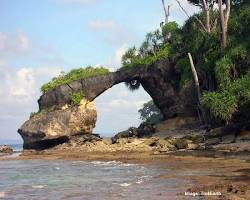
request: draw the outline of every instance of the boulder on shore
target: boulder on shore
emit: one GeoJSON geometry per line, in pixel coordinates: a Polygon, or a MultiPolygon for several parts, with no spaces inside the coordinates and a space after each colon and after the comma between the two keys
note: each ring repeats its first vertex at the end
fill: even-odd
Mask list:
{"type": "Polygon", "coordinates": [[[8,145],[0,145],[0,153],[13,153],[14,152],[12,148],[13,147],[11,147],[8,145]]]}
{"type": "Polygon", "coordinates": [[[80,105],[70,106],[66,105],[59,109],[52,111],[42,111],[36,115],[32,117],[22,125],[18,132],[22,137],[24,141],[23,149],[35,149],[40,150],[49,148],[65,142],[69,141],[71,137],[88,134],[91,134],[96,123],[97,116],[95,104],[84,99],[78,104],[80,105]]]}
{"type": "Polygon", "coordinates": [[[118,139],[125,138],[135,137],[138,138],[151,137],[155,131],[155,125],[149,123],[143,122],[138,128],[132,127],[124,131],[118,133],[113,137],[111,139],[113,144],[117,142],[118,139]]]}

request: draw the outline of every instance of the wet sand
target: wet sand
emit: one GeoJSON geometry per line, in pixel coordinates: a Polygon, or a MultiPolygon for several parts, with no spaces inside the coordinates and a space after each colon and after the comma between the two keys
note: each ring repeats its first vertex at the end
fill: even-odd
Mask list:
{"type": "Polygon", "coordinates": [[[30,159],[35,159],[56,160],[54,159],[71,160],[96,161],[96,160],[105,161],[114,161],[112,160],[121,161],[127,163],[138,163],[146,165],[156,165],[162,169],[171,170],[171,173],[166,173],[157,178],[164,180],[171,179],[177,179],[186,180],[192,183],[192,184],[180,189],[179,193],[173,194],[174,199],[246,199],[246,200],[250,199],[250,153],[242,153],[234,154],[230,153],[200,152],[195,151],[191,152],[180,152],[164,154],[154,154],[150,152],[107,152],[109,153],[101,152],[83,152],[75,150],[66,151],[58,150],[45,150],[47,151],[33,152],[27,151],[15,158],[0,158],[3,159],[19,159],[23,160],[30,159]],[[193,196],[195,195],[206,194],[200,192],[210,192],[210,194],[217,192],[221,193],[221,195],[211,196],[193,196]]]}

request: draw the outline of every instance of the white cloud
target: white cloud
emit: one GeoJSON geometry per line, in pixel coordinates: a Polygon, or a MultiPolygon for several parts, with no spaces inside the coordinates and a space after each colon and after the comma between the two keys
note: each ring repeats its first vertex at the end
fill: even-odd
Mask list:
{"type": "Polygon", "coordinates": [[[113,135],[118,132],[126,129],[131,126],[138,126],[141,122],[138,111],[145,102],[149,101],[151,98],[141,87],[138,91],[130,92],[122,82],[121,84],[117,85],[106,91],[95,100],[97,107],[97,111],[98,115],[96,127],[95,132],[102,134],[109,135],[113,135]]]}
{"type": "Polygon", "coordinates": [[[12,83],[10,87],[10,95],[15,97],[24,96],[29,97],[29,94],[34,90],[35,82],[34,77],[33,70],[28,68],[20,68],[22,69],[18,70],[12,81],[12,83]]]}
{"type": "Polygon", "coordinates": [[[128,48],[128,45],[125,44],[120,47],[115,51],[115,55],[114,60],[116,64],[121,62],[121,59],[122,57],[125,53],[128,48]]]}
{"type": "Polygon", "coordinates": [[[40,86],[59,73],[60,69],[38,68],[35,69],[31,68],[21,68],[16,71],[12,68],[7,66],[3,69],[1,65],[0,68],[0,125],[0,139],[3,138],[18,138],[17,129],[28,119],[30,112],[37,111],[38,109],[37,99],[39,98],[40,94],[40,86]]]}
{"type": "Polygon", "coordinates": [[[18,118],[17,117],[13,115],[7,115],[9,114],[5,115],[0,115],[0,120],[10,120],[18,118]]]}
{"type": "Polygon", "coordinates": [[[137,110],[141,108],[143,104],[147,102],[147,100],[132,101],[132,102],[128,100],[122,99],[114,99],[106,103],[105,108],[111,109],[110,110],[119,108],[126,109],[137,109],[137,110]]]}
{"type": "Polygon", "coordinates": [[[117,25],[116,25],[114,21],[110,20],[93,20],[95,21],[90,21],[88,25],[89,28],[93,30],[99,30],[108,29],[112,29],[116,28],[117,25]]]}
{"type": "Polygon", "coordinates": [[[127,44],[123,44],[123,45],[119,47],[115,50],[114,54],[107,63],[107,66],[110,66],[110,71],[114,71],[120,68],[121,66],[121,61],[122,57],[125,53],[128,48],[128,45],[127,44]]]}
{"type": "Polygon", "coordinates": [[[138,34],[133,30],[126,27],[125,24],[120,24],[112,20],[109,20],[97,19],[87,23],[87,28],[92,31],[97,32],[100,34],[97,39],[102,41],[100,42],[105,42],[109,44],[117,47],[122,45],[125,43],[129,43],[133,44],[137,41],[138,37],[138,34]]]}
{"type": "Polygon", "coordinates": [[[0,56],[5,58],[13,55],[18,56],[16,55],[21,55],[28,52],[30,48],[30,42],[28,37],[21,31],[16,31],[18,32],[10,33],[4,32],[0,32],[0,56]]]}
{"type": "Polygon", "coordinates": [[[40,95],[40,86],[58,74],[63,69],[54,64],[61,64],[63,61],[60,54],[52,48],[42,45],[39,43],[30,39],[24,32],[20,31],[7,33],[5,32],[0,32],[0,106],[0,138],[17,138],[18,135],[16,131],[26,119],[27,120],[30,112],[38,110],[37,100],[40,95]],[[23,64],[22,60],[28,60],[31,64],[23,64]],[[17,64],[22,62],[22,65],[17,64]]]}
{"type": "Polygon", "coordinates": [[[61,70],[62,69],[56,68],[52,69],[52,70],[48,68],[27,68],[25,67],[15,71],[11,68],[7,67],[4,70],[0,68],[0,72],[3,74],[1,75],[0,80],[3,84],[0,85],[0,104],[9,103],[25,102],[34,103],[36,102],[36,97],[37,99],[40,94],[40,86],[46,81],[59,74],[61,70]]]}
{"type": "Polygon", "coordinates": [[[35,102],[37,97],[39,94],[39,88],[42,83],[48,81],[49,78],[51,78],[60,72],[61,68],[54,67],[54,63],[62,63],[60,56],[52,47],[45,47],[34,41],[34,42],[22,31],[18,30],[20,31],[7,33],[5,32],[0,32],[0,79],[1,83],[0,88],[0,103],[13,103],[18,101],[27,102],[31,100],[35,102]],[[22,66],[16,64],[13,66],[12,62],[18,63],[19,59],[26,59],[30,60],[34,60],[35,63],[39,63],[44,67],[34,66],[30,67],[22,66]],[[53,68],[49,67],[53,65],[53,68]]]}
{"type": "Polygon", "coordinates": [[[25,50],[29,49],[30,45],[29,39],[28,38],[24,33],[20,32],[19,31],[18,37],[20,44],[21,48],[25,50]]]}
{"type": "MultiPolygon", "coordinates": [[[[182,24],[187,18],[187,15],[183,12],[178,3],[174,0],[172,0],[172,2],[170,4],[170,20],[173,21],[177,21],[182,24]]],[[[195,6],[191,4],[186,0],[181,0],[180,2],[182,6],[187,12],[191,17],[194,13],[196,13],[201,9],[197,6],[195,6]]]]}

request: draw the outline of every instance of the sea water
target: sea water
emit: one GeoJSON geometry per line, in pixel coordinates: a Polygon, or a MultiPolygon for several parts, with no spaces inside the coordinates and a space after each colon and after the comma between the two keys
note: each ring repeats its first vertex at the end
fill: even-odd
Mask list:
{"type": "Polygon", "coordinates": [[[49,199],[53,200],[66,199],[97,200],[111,200],[116,199],[137,200],[150,199],[154,200],[179,199],[175,195],[181,187],[187,184],[184,180],[166,179],[160,178],[162,174],[172,173],[157,167],[146,165],[125,163],[114,161],[105,162],[101,161],[94,161],[90,162],[80,161],[58,160],[0,160],[0,199],[12,199],[45,200],[49,199]]]}

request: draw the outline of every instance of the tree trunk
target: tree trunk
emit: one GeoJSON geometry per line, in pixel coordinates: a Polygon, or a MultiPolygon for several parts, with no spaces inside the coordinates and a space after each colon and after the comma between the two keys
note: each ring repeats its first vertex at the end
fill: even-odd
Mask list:
{"type": "Polygon", "coordinates": [[[189,60],[190,62],[191,68],[195,83],[195,85],[197,92],[197,111],[200,122],[200,124],[206,123],[205,113],[202,107],[200,102],[201,96],[199,81],[196,69],[195,68],[193,60],[191,53],[188,53],[189,60]]]}
{"type": "Polygon", "coordinates": [[[169,5],[166,9],[165,0],[162,0],[162,3],[165,15],[165,23],[166,25],[169,21],[170,11],[170,7],[169,5]]]}
{"type": "Polygon", "coordinates": [[[200,102],[200,96],[201,98],[200,89],[198,76],[194,65],[193,59],[191,53],[188,53],[189,60],[190,62],[191,68],[195,83],[195,85],[197,92],[198,102],[200,102]]]}
{"type": "MultiPolygon", "coordinates": [[[[206,32],[207,32],[206,26],[205,26],[199,18],[195,15],[194,16],[194,17],[196,20],[200,25],[202,29],[206,32]]],[[[179,0],[175,0],[178,4],[179,6],[182,10],[187,16],[189,19],[191,17],[187,12],[186,10],[181,4],[179,0]]]]}
{"type": "Polygon", "coordinates": [[[227,44],[227,39],[228,27],[228,23],[230,15],[231,7],[231,0],[226,0],[226,7],[225,12],[223,8],[223,4],[222,0],[218,0],[219,8],[221,23],[222,39],[222,43],[221,41],[223,49],[226,48],[227,44]]]}
{"type": "Polygon", "coordinates": [[[206,28],[208,33],[212,32],[211,31],[210,20],[210,12],[208,4],[206,0],[203,0],[203,8],[206,13],[206,28]]]}

